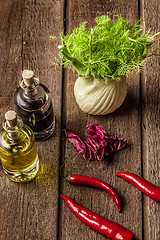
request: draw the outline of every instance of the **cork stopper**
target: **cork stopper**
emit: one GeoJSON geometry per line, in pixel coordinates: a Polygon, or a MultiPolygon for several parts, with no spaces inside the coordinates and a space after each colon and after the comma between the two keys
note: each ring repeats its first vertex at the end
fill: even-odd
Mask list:
{"type": "Polygon", "coordinates": [[[17,115],[15,111],[11,110],[10,110],[6,112],[5,115],[5,120],[6,120],[8,125],[10,125],[8,126],[12,128],[15,127],[17,124],[17,115]]]}
{"type": "Polygon", "coordinates": [[[34,83],[34,75],[33,71],[29,70],[24,70],[22,74],[23,80],[25,85],[29,87],[34,83]]]}

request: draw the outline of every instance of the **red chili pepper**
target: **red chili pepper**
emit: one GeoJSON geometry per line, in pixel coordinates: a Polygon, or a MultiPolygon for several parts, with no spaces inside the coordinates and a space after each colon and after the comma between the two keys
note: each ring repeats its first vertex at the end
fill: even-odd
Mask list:
{"type": "Polygon", "coordinates": [[[118,208],[119,212],[121,212],[121,209],[120,198],[118,194],[114,188],[105,182],[99,179],[87,176],[77,175],[70,175],[70,176],[66,178],[69,182],[69,183],[74,184],[79,184],[87,186],[89,186],[101,189],[109,193],[113,200],[116,204],[118,208]]]}
{"type": "Polygon", "coordinates": [[[131,240],[133,236],[133,234],[132,232],[121,225],[117,223],[111,221],[81,206],[76,203],[69,197],[62,195],[61,196],[61,197],[65,202],[70,210],[74,213],[77,218],[87,225],[101,234],[112,240],[131,240]]]}
{"type": "Polygon", "coordinates": [[[152,199],[158,202],[160,202],[160,187],[158,187],[154,185],[148,181],[141,177],[135,174],[127,172],[119,172],[115,174],[115,175],[123,178],[131,183],[145,194],[152,199]]]}

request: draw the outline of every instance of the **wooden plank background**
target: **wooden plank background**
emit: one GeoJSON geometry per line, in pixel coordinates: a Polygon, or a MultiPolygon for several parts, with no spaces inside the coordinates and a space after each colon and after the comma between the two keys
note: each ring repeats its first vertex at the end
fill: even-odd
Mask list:
{"type": "Polygon", "coordinates": [[[59,173],[60,145],[61,127],[62,69],[60,68],[55,69],[52,65],[53,58],[57,51],[57,46],[48,39],[51,34],[58,35],[64,26],[63,16],[64,12],[64,0],[57,1],[47,0],[46,3],[43,1],[18,0],[14,1],[0,2],[0,28],[1,38],[0,47],[2,65],[0,79],[2,86],[0,95],[2,100],[1,120],[5,111],[10,108],[14,108],[13,101],[13,96],[17,85],[21,77],[22,69],[28,68],[33,70],[43,83],[50,89],[53,100],[53,105],[56,117],[56,129],[54,137],[45,142],[38,142],[37,144],[40,161],[40,170],[36,180],[28,184],[16,184],[9,181],[4,175],[1,168],[0,175],[1,179],[0,190],[0,203],[1,207],[0,214],[0,239],[5,240],[10,240],[15,239],[22,240],[45,239],[57,239],[57,226],[58,205],[59,173]]]}
{"type": "Polygon", "coordinates": [[[53,137],[45,142],[37,142],[37,146],[40,160],[40,170],[38,176],[33,182],[25,184],[17,184],[8,180],[0,167],[0,240],[55,240],[90,239],[101,240],[106,238],[83,224],[73,215],[59,197],[61,193],[72,197],[76,202],[109,219],[118,222],[133,231],[136,240],[160,240],[160,205],[145,196],[133,186],[122,179],[115,177],[114,174],[119,171],[128,171],[133,172],[144,177],[153,183],[160,186],[159,154],[160,150],[160,143],[159,139],[160,131],[160,106],[159,83],[160,61],[155,58],[150,59],[147,63],[142,74],[131,74],[127,80],[128,92],[124,104],[114,113],[104,116],[93,116],[83,113],[79,108],[74,98],[73,89],[77,76],[70,70],[64,70],[60,67],[55,67],[51,63],[58,54],[58,42],[49,41],[49,35],[58,35],[65,26],[66,33],[71,33],[72,29],[78,26],[81,21],[88,21],[88,27],[95,25],[94,19],[98,15],[107,14],[112,17],[116,14],[120,14],[133,23],[141,17],[145,19],[144,30],[151,28],[153,33],[160,31],[160,26],[158,20],[160,16],[158,0],[127,0],[112,0],[108,1],[102,0],[76,0],[49,0],[45,1],[39,0],[19,0],[0,2],[0,67],[0,118],[1,122],[6,111],[11,108],[15,109],[13,101],[14,92],[21,77],[22,70],[27,68],[32,69],[42,82],[50,89],[53,101],[53,105],[56,118],[56,130],[53,137]],[[95,122],[101,125],[112,134],[116,134],[127,139],[128,146],[100,163],[85,160],[76,152],[74,148],[65,138],[63,129],[68,128],[78,132],[82,139],[86,139],[86,125],[95,122]],[[59,167],[64,163],[64,175],[75,174],[82,174],[100,178],[115,187],[123,199],[123,212],[119,214],[115,205],[109,195],[102,191],[80,186],[72,186],[65,182],[59,173],[59,167]]]}
{"type": "MultiPolygon", "coordinates": [[[[72,197],[79,203],[95,212],[112,220],[121,223],[133,231],[137,236],[141,237],[142,229],[142,217],[141,215],[142,211],[141,194],[134,189],[130,190],[124,182],[124,180],[118,179],[114,176],[117,171],[123,170],[140,173],[141,175],[140,133],[139,116],[138,112],[139,92],[139,76],[132,76],[132,79],[128,79],[129,90],[127,98],[124,106],[114,113],[107,116],[91,116],[84,113],[79,109],[74,99],[73,92],[74,83],[76,79],[76,75],[72,75],[71,71],[67,71],[65,77],[65,88],[66,96],[64,100],[66,104],[64,108],[65,110],[65,126],[63,126],[78,132],[82,138],[86,138],[86,125],[95,122],[99,124],[109,131],[112,134],[118,134],[125,137],[130,145],[128,148],[114,155],[112,159],[102,161],[101,163],[85,161],[75,150],[69,142],[65,142],[63,158],[65,162],[66,171],[66,175],[71,173],[87,175],[97,177],[107,182],[113,186],[124,196],[124,205],[123,214],[119,214],[111,198],[104,193],[93,189],[68,185],[68,183],[65,183],[63,189],[63,193],[72,197]],[[134,106],[131,108],[130,104],[134,99],[134,106]],[[131,217],[132,221],[128,221],[131,217]]],[[[98,1],[94,0],[89,2],[83,1],[69,1],[67,11],[67,16],[68,16],[66,24],[68,33],[81,22],[87,19],[90,26],[96,23],[94,21],[96,15],[100,15],[103,13],[108,14],[112,17],[116,14],[121,13],[123,17],[129,18],[133,23],[138,17],[138,2],[130,1],[124,6],[123,1],[114,1],[114,5],[105,1],[98,1]]],[[[63,226],[60,239],[105,239],[105,237],[95,232],[82,224],[70,211],[65,204],[60,208],[62,209],[61,216],[62,220],[60,226],[63,226]]]]}
{"type": "MultiPolygon", "coordinates": [[[[160,86],[159,81],[160,61],[156,57],[152,57],[146,64],[142,77],[142,88],[143,92],[142,105],[142,138],[143,136],[142,152],[143,176],[154,184],[160,186],[160,162],[159,158],[160,152],[160,142],[159,138],[160,132],[159,116],[160,110],[160,86]]],[[[143,204],[144,234],[144,239],[160,239],[160,205],[145,196],[144,195],[143,204]]],[[[145,18],[144,29],[151,29],[153,33],[160,32],[160,24],[158,20],[160,16],[159,3],[157,0],[151,1],[146,0],[142,2],[141,12],[142,18],[145,18]]],[[[157,42],[160,44],[160,41],[157,42]]]]}

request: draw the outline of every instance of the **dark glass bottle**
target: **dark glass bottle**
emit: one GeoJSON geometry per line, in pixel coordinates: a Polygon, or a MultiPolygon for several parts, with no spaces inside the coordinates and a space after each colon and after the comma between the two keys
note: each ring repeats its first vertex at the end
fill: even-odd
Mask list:
{"type": "Polygon", "coordinates": [[[14,98],[15,103],[18,114],[23,120],[24,123],[30,127],[33,131],[35,135],[36,139],[44,140],[51,136],[53,133],[55,129],[55,118],[51,100],[50,93],[47,87],[41,83],[39,83],[39,81],[38,77],[34,75],[33,71],[28,70],[24,70],[22,74],[22,79],[20,82],[20,87],[16,90],[14,98]]]}

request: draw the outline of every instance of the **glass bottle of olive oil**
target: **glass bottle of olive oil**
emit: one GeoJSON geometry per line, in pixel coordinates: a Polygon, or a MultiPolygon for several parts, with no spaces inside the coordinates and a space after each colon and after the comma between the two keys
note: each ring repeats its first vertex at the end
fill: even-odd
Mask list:
{"type": "Polygon", "coordinates": [[[39,82],[39,78],[30,70],[24,70],[22,74],[22,78],[18,85],[20,85],[17,89],[14,96],[14,100],[16,108],[18,115],[22,118],[23,122],[27,125],[32,129],[37,140],[44,140],[50,137],[53,133],[55,129],[55,117],[53,109],[51,95],[50,97],[50,92],[46,86],[39,82]]]}
{"type": "Polygon", "coordinates": [[[28,126],[24,125],[22,119],[18,117],[15,111],[9,110],[11,111],[6,112],[2,130],[0,132],[0,156],[2,164],[4,171],[11,180],[17,182],[26,182],[30,181],[35,178],[39,168],[39,162],[34,135],[32,131],[28,126]]]}

